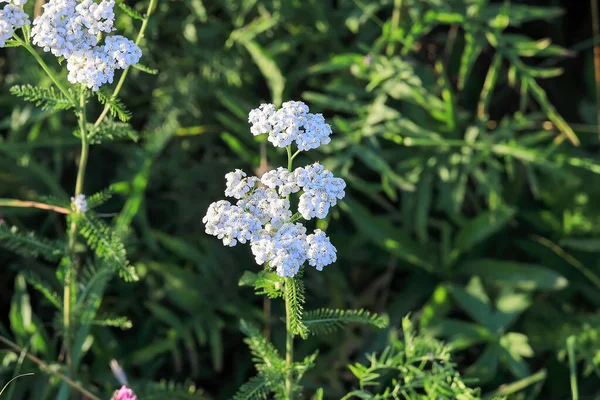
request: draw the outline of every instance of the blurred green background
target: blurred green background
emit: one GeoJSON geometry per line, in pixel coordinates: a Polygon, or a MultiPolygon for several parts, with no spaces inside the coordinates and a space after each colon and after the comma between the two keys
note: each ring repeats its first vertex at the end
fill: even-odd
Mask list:
{"type": "MultiPolygon", "coordinates": [[[[318,364],[303,380],[308,394],[323,386],[326,398],[340,398],[358,383],[346,365],[383,349],[405,315],[410,313],[420,329],[451,343],[457,368],[471,385],[490,393],[513,382],[521,382],[510,399],[571,399],[570,370],[566,355],[566,337],[576,337],[577,378],[581,398],[600,398],[600,184],[599,138],[596,114],[592,21],[589,1],[374,0],[160,0],[143,43],[143,64],[159,71],[157,76],[133,70],[121,96],[133,114],[132,123],[142,136],[138,142],[121,141],[92,146],[85,191],[92,194],[113,184],[117,194],[99,210],[129,232],[127,251],[141,278],[137,284],[111,280],[102,301],[101,314],[129,317],[131,329],[95,326],[86,342],[80,379],[109,394],[118,384],[108,365],[113,357],[124,368],[134,389],[147,393],[166,388],[175,394],[155,398],[229,398],[255,371],[238,325],[241,317],[269,326],[274,344],[283,346],[282,305],[273,301],[271,319],[264,321],[263,300],[238,282],[245,270],[258,270],[247,247],[223,248],[218,240],[206,235],[201,221],[209,204],[223,197],[225,173],[237,168],[258,172],[285,164],[285,155],[250,134],[246,114],[262,102],[305,101],[313,112],[322,112],[334,129],[330,146],[298,156],[298,166],[319,160],[348,183],[347,198],[319,227],[327,230],[338,251],[338,262],[321,272],[306,272],[307,307],[362,308],[389,315],[391,328],[380,331],[357,327],[298,343],[298,358],[319,348],[318,364]]],[[[74,187],[79,140],[72,135],[77,123],[71,114],[40,110],[9,95],[11,85],[49,81],[28,54],[18,49],[1,49],[0,54],[0,198],[37,199],[47,195],[68,199],[74,187]]],[[[51,306],[25,278],[33,272],[61,293],[54,266],[0,249],[0,331],[46,361],[61,362],[60,329],[51,306]]],[[[3,208],[0,212],[6,222],[51,238],[65,235],[65,218],[44,212],[3,208]]],[[[40,372],[15,383],[11,398],[52,399],[57,383],[40,372]]],[[[0,352],[0,383],[35,367],[12,353],[0,352]]],[[[118,13],[118,29],[131,38],[139,27],[125,13],[118,13]]],[[[142,12],[146,1],[125,1],[142,12]]]]}

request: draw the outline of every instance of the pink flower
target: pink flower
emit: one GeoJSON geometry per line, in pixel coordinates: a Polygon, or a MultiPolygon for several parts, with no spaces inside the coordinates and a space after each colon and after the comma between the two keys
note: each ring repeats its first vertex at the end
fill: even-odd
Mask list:
{"type": "Polygon", "coordinates": [[[115,391],[111,400],[137,400],[137,396],[135,396],[132,390],[127,388],[124,384],[119,390],[115,391]]]}

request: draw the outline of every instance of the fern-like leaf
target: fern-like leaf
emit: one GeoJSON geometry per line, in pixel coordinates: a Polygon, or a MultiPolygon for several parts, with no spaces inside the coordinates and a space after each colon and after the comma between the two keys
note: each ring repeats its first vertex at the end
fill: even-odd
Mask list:
{"type": "Polygon", "coordinates": [[[240,387],[235,395],[234,394],[233,400],[265,400],[269,398],[270,391],[268,387],[268,383],[265,378],[259,374],[259,375],[252,378],[247,382],[240,387]]]}
{"type": "Polygon", "coordinates": [[[291,332],[295,335],[299,335],[303,338],[308,337],[308,330],[306,326],[303,322],[303,308],[305,301],[305,290],[302,278],[302,272],[299,272],[296,276],[285,279],[285,294],[286,314],[289,321],[291,332]]]}
{"type": "Polygon", "coordinates": [[[127,122],[131,118],[131,114],[130,112],[121,101],[121,100],[114,96],[110,93],[105,90],[101,90],[97,91],[96,94],[98,99],[101,104],[110,106],[110,114],[112,117],[116,117],[123,122],[127,122]]]}
{"type": "Polygon", "coordinates": [[[110,316],[96,319],[90,322],[92,325],[108,327],[115,327],[120,329],[125,330],[131,329],[133,325],[131,320],[126,317],[120,317],[110,316]]]}
{"type": "Polygon", "coordinates": [[[111,186],[86,198],[88,207],[88,209],[92,209],[97,207],[103,204],[107,201],[112,198],[114,191],[111,186]]]}
{"type": "MultiPolygon", "coordinates": [[[[88,130],[89,134],[88,139],[91,144],[98,144],[107,141],[111,141],[127,139],[133,140],[135,143],[139,138],[138,133],[127,123],[115,121],[112,119],[105,119],[100,126],[96,127],[92,124],[88,124],[88,130]]],[[[80,136],[78,131],[76,136],[80,136]]]]}
{"type": "Polygon", "coordinates": [[[265,271],[261,271],[258,273],[253,273],[247,270],[240,279],[239,284],[241,286],[254,286],[256,295],[265,295],[272,299],[283,297],[284,280],[275,273],[265,271]]]}
{"type": "Polygon", "coordinates": [[[244,340],[248,345],[254,357],[254,360],[257,364],[257,368],[259,371],[264,370],[282,371],[285,365],[284,361],[280,356],[277,350],[259,331],[256,327],[243,320],[240,323],[240,330],[248,337],[244,340]]]}
{"type": "Polygon", "coordinates": [[[73,108],[72,102],[62,93],[54,89],[54,87],[44,88],[36,87],[29,85],[19,85],[11,87],[10,93],[18,97],[22,97],[24,100],[32,102],[37,106],[41,107],[44,110],[67,110],[73,108]]]}
{"type": "Polygon", "coordinates": [[[144,21],[143,20],[145,19],[143,15],[127,5],[121,1],[121,2],[118,3],[118,6],[128,15],[132,18],[135,19],[144,21]]]}
{"type": "Polygon", "coordinates": [[[16,227],[9,228],[5,222],[0,225],[0,245],[18,254],[28,257],[41,257],[48,261],[53,262],[59,260],[62,256],[64,244],[60,242],[56,242],[40,238],[35,237],[33,233],[20,233],[16,227]]]}
{"type": "Polygon", "coordinates": [[[90,248],[94,250],[97,256],[102,259],[114,268],[125,281],[134,281],[139,280],[133,268],[128,262],[124,245],[118,235],[102,221],[90,213],[73,214],[78,220],[79,231],[86,240],[90,248]]]}
{"type": "Polygon", "coordinates": [[[156,69],[154,69],[138,63],[139,64],[133,64],[132,67],[139,70],[152,75],[157,75],[159,71],[156,69]]]}
{"type": "Polygon", "coordinates": [[[351,323],[356,323],[367,324],[379,328],[385,328],[389,322],[387,316],[381,316],[363,309],[357,310],[350,310],[328,309],[322,309],[312,310],[305,313],[303,322],[307,326],[310,333],[315,335],[322,334],[329,334],[341,328],[345,325],[351,323]]]}
{"type": "Polygon", "coordinates": [[[20,273],[29,284],[39,292],[52,304],[59,310],[63,309],[62,308],[62,300],[56,291],[55,291],[45,282],[36,274],[30,271],[25,271],[20,273]]]}

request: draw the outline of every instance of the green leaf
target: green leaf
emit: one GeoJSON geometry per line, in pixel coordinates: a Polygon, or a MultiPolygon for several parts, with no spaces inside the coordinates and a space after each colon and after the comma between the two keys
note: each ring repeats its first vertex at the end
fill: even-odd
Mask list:
{"type": "Polygon", "coordinates": [[[240,387],[232,399],[233,400],[266,400],[269,398],[270,392],[266,381],[264,377],[259,375],[252,378],[247,382],[240,387]]]}
{"type": "Polygon", "coordinates": [[[433,267],[427,260],[426,251],[405,232],[395,227],[385,218],[372,215],[366,208],[356,201],[350,199],[346,199],[339,205],[349,216],[362,235],[367,239],[386,250],[391,254],[414,265],[421,267],[429,272],[433,272],[433,267]]]}
{"type": "Polygon", "coordinates": [[[15,227],[10,227],[5,223],[0,223],[0,246],[21,255],[25,257],[43,258],[49,261],[54,262],[58,260],[62,257],[65,246],[64,242],[52,241],[42,238],[38,238],[32,233],[22,233],[15,227]]]}
{"type": "Polygon", "coordinates": [[[112,117],[116,117],[123,122],[127,122],[131,118],[131,114],[130,112],[121,101],[106,89],[101,89],[95,92],[99,102],[104,105],[110,107],[110,114],[112,117]]]}
{"type": "Polygon", "coordinates": [[[139,70],[149,74],[152,75],[157,75],[159,71],[156,69],[151,68],[139,63],[135,64],[133,64],[132,67],[139,70]]]}
{"type": "Polygon", "coordinates": [[[514,48],[521,57],[525,57],[569,56],[574,54],[572,52],[560,46],[552,44],[551,39],[547,38],[536,40],[531,39],[527,36],[518,34],[509,34],[505,33],[500,37],[514,48]]]}
{"type": "Polygon", "coordinates": [[[297,276],[285,278],[285,296],[286,314],[289,321],[289,328],[294,335],[299,335],[305,339],[308,335],[308,330],[303,321],[303,308],[305,301],[305,293],[304,283],[302,277],[302,271],[296,275],[297,276]]]}
{"type": "Polygon", "coordinates": [[[492,311],[487,303],[469,293],[460,287],[454,285],[451,289],[451,293],[458,304],[468,315],[476,321],[489,328],[493,327],[492,315],[492,311]]]}
{"type": "Polygon", "coordinates": [[[134,269],[127,260],[125,247],[117,233],[109,227],[102,221],[90,213],[79,213],[70,215],[78,220],[77,221],[79,231],[86,240],[90,248],[94,250],[97,256],[101,258],[118,271],[121,277],[127,281],[136,281],[139,279],[136,274],[134,269]]]}
{"type": "Polygon", "coordinates": [[[370,325],[379,328],[385,328],[388,324],[388,320],[387,316],[381,316],[362,309],[358,310],[350,310],[328,309],[323,308],[306,312],[303,318],[303,322],[307,327],[310,333],[315,335],[322,334],[329,334],[341,328],[345,325],[351,323],[358,323],[370,325]]]}
{"type": "Polygon", "coordinates": [[[364,162],[366,166],[378,172],[381,176],[386,177],[396,184],[396,186],[402,190],[413,191],[415,190],[415,186],[410,182],[396,173],[382,157],[374,151],[366,147],[362,147],[354,152],[355,155],[364,162]]]}
{"type": "MultiPolygon", "coordinates": [[[[113,141],[127,139],[137,142],[140,137],[130,124],[115,121],[110,118],[105,118],[99,126],[96,126],[92,124],[88,124],[88,138],[90,144],[99,144],[108,141],[113,141]]],[[[76,136],[80,137],[80,133],[78,130],[76,136]]]]}
{"type": "Polygon", "coordinates": [[[123,2],[121,0],[119,3],[118,1],[118,6],[128,15],[132,18],[135,19],[143,21],[145,18],[144,16],[123,2]]]}
{"type": "Polygon", "coordinates": [[[496,376],[496,372],[498,368],[499,361],[501,350],[500,346],[494,343],[487,346],[477,361],[468,368],[465,374],[468,377],[472,377],[476,378],[482,382],[486,382],[492,379],[496,376]]]}
{"type": "Polygon", "coordinates": [[[272,272],[262,271],[258,273],[253,273],[247,270],[240,279],[239,284],[241,286],[254,286],[256,295],[265,295],[272,299],[282,297],[284,293],[284,278],[279,277],[276,273],[272,272]]]}
{"type": "Polygon", "coordinates": [[[18,97],[22,97],[24,100],[32,102],[37,106],[42,108],[42,110],[67,110],[73,108],[74,106],[68,98],[62,93],[54,89],[54,87],[44,88],[38,87],[34,87],[30,85],[24,85],[20,86],[14,86],[10,88],[10,93],[18,97]]]}
{"type": "Polygon", "coordinates": [[[240,330],[248,337],[244,340],[248,345],[254,358],[255,362],[263,367],[273,371],[282,371],[285,365],[285,361],[280,356],[277,350],[259,331],[256,327],[243,320],[240,323],[240,330]]]}
{"type": "Polygon", "coordinates": [[[453,258],[456,258],[460,254],[470,249],[484,241],[497,232],[504,228],[515,215],[515,211],[507,208],[500,208],[496,211],[492,212],[490,211],[482,213],[462,226],[455,239],[454,243],[453,258]]]}
{"type": "Polygon", "coordinates": [[[465,276],[479,276],[484,280],[491,283],[513,286],[525,290],[559,290],[565,288],[569,282],[565,278],[556,272],[548,268],[539,265],[509,261],[496,260],[492,259],[479,259],[462,263],[456,271],[465,276]]]}
{"type": "Polygon", "coordinates": [[[519,26],[523,23],[538,20],[550,20],[558,17],[564,14],[564,10],[558,7],[536,6],[532,6],[523,4],[509,3],[503,3],[501,4],[486,4],[485,7],[482,7],[478,17],[489,21],[491,26],[495,26],[495,22],[499,19],[506,19],[509,25],[514,26],[519,26]]]}
{"type": "Polygon", "coordinates": [[[285,79],[279,68],[271,55],[266,52],[256,41],[243,41],[242,43],[250,54],[252,58],[266,80],[271,92],[272,100],[276,105],[281,105],[283,98],[283,93],[285,86],[285,79]]]}
{"type": "Polygon", "coordinates": [[[600,252],[600,238],[567,238],[565,239],[561,239],[560,244],[563,247],[569,248],[574,250],[588,252],[600,252]]]}

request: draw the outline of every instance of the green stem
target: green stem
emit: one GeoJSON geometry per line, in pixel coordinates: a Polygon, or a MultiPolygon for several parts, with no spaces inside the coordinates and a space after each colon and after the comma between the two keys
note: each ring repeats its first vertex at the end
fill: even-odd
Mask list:
{"type": "MultiPolygon", "coordinates": [[[[144,36],[151,15],[155,7],[157,0],[150,0],[150,2],[146,14],[139,32],[136,38],[135,43],[137,45],[139,45],[144,36]]],[[[121,76],[113,92],[112,97],[113,98],[117,97],[122,88],[127,77],[129,71],[131,67],[128,66],[124,71],[121,76]]],[[[109,104],[106,104],[102,112],[94,124],[95,128],[99,126],[108,113],[111,107],[109,104]]]]}
{"type": "Polygon", "coordinates": [[[80,195],[83,191],[84,180],[88,157],[89,149],[89,144],[87,136],[87,124],[85,102],[85,96],[82,92],[80,98],[79,111],[80,109],[79,123],[82,147],[78,173],[77,178],[75,191],[75,195],[80,195]]]}
{"type": "MultiPolygon", "coordinates": [[[[292,399],[293,385],[293,373],[292,369],[294,348],[294,336],[291,327],[291,320],[289,312],[292,308],[289,302],[289,297],[286,293],[285,299],[286,317],[286,370],[287,368],[285,383],[285,392],[288,400],[292,399]]],[[[288,158],[288,171],[292,172],[293,160],[291,145],[286,147],[288,158]]],[[[285,278],[285,289],[287,293],[291,278],[285,278]]]]}
{"type": "Polygon", "coordinates": [[[398,28],[400,20],[402,7],[402,0],[394,0],[394,6],[391,20],[390,33],[390,38],[387,38],[390,40],[387,46],[386,51],[387,56],[392,56],[395,50],[395,44],[391,39],[394,34],[398,28]]]}
{"type": "MultiPolygon", "coordinates": [[[[74,361],[72,358],[71,338],[72,334],[71,329],[71,306],[72,298],[75,294],[76,270],[76,262],[75,251],[77,228],[77,224],[74,219],[70,228],[68,247],[69,245],[70,264],[67,269],[65,277],[63,298],[64,304],[64,339],[67,364],[71,377],[75,378],[75,370],[74,361]]],[[[89,152],[89,145],[87,137],[86,99],[83,91],[80,96],[79,109],[79,124],[82,148],[80,158],[75,190],[75,196],[82,194],[84,185],[85,173],[89,152]]]]}
{"type": "MultiPolygon", "coordinates": [[[[293,339],[293,334],[291,328],[291,319],[288,310],[291,310],[291,307],[289,303],[289,296],[285,295],[286,307],[286,366],[287,370],[286,374],[285,387],[286,397],[288,400],[292,399],[293,383],[293,373],[292,369],[293,359],[294,346],[293,339]]],[[[287,292],[288,288],[289,282],[291,278],[286,278],[285,289],[287,292]]]]}
{"type": "Polygon", "coordinates": [[[575,354],[575,342],[576,338],[573,336],[567,337],[567,346],[569,362],[570,372],[570,379],[572,396],[572,400],[579,400],[578,392],[577,377],[577,372],[575,354]]]}
{"type": "Polygon", "coordinates": [[[21,44],[24,47],[29,51],[56,86],[75,107],[77,104],[75,100],[71,94],[56,77],[52,71],[44,61],[41,57],[30,44],[17,37],[17,39],[21,44]]]}

